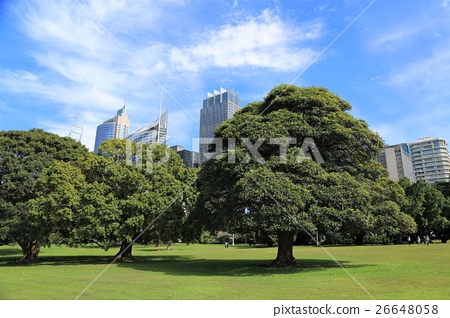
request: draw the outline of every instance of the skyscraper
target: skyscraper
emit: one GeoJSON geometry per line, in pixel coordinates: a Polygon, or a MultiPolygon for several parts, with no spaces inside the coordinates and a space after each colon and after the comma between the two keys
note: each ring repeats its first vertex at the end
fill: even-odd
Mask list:
{"type": "Polygon", "coordinates": [[[410,148],[408,144],[404,143],[401,144],[385,146],[377,160],[388,170],[390,179],[397,181],[404,177],[408,178],[412,182],[416,182],[415,176],[413,170],[410,152],[410,148]]]}
{"type": "Polygon", "coordinates": [[[104,141],[109,139],[111,140],[116,138],[123,139],[129,132],[130,121],[127,115],[126,110],[126,104],[121,109],[117,111],[117,115],[114,117],[106,121],[102,124],[97,127],[95,143],[94,152],[98,152],[98,148],[102,143],[104,141]]]}
{"type": "Polygon", "coordinates": [[[157,143],[160,144],[166,144],[167,135],[168,117],[168,111],[165,111],[162,115],[151,124],[141,128],[126,137],[128,139],[134,142],[139,142],[149,144],[157,143]]]}
{"type": "Polygon", "coordinates": [[[421,179],[429,183],[443,182],[450,181],[450,155],[447,147],[448,145],[445,139],[439,138],[426,137],[419,139],[415,142],[409,144],[411,151],[411,155],[414,173],[417,180],[421,179]]]}
{"type": "Polygon", "coordinates": [[[232,117],[235,112],[241,107],[241,101],[238,94],[232,90],[228,91],[220,87],[220,92],[214,90],[213,94],[207,92],[207,97],[203,102],[203,107],[200,114],[200,143],[199,148],[200,164],[206,160],[205,154],[208,152],[208,143],[204,141],[207,138],[214,138],[214,131],[224,121],[232,117]]]}

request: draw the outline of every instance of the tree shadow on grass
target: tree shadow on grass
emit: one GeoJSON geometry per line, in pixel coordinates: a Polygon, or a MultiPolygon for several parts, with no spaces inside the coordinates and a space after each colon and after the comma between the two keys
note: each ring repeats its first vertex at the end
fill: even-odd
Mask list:
{"type": "MultiPolygon", "coordinates": [[[[339,264],[332,260],[314,259],[297,259],[298,266],[294,266],[283,268],[277,268],[269,267],[270,260],[252,259],[199,259],[195,257],[187,255],[152,255],[150,256],[137,256],[136,260],[130,261],[118,261],[114,263],[120,267],[135,270],[154,272],[161,272],[168,275],[179,276],[234,276],[238,277],[253,276],[265,276],[277,274],[290,274],[329,270],[343,267],[347,269],[375,266],[371,264],[353,264],[344,260],[339,260],[339,264]]],[[[100,256],[86,256],[82,255],[72,256],[42,256],[38,262],[26,263],[18,262],[17,255],[13,256],[9,256],[0,258],[0,267],[31,266],[66,266],[89,265],[109,265],[114,260],[110,255],[100,256]]]]}
{"type": "Polygon", "coordinates": [[[277,274],[286,274],[301,273],[339,268],[357,268],[369,266],[374,266],[369,264],[352,264],[347,261],[339,261],[339,264],[332,260],[308,259],[301,259],[297,260],[298,266],[294,266],[283,268],[276,268],[267,266],[271,261],[248,259],[203,259],[191,258],[184,256],[175,256],[165,255],[167,256],[147,257],[143,260],[135,262],[120,262],[117,266],[136,270],[156,272],[162,272],[168,275],[181,276],[235,276],[239,277],[248,276],[265,276],[277,274]]]}
{"type": "MultiPolygon", "coordinates": [[[[343,267],[347,269],[374,266],[373,264],[356,264],[343,260],[339,260],[339,264],[331,259],[297,259],[298,266],[283,268],[272,268],[267,265],[272,261],[268,259],[213,259],[199,258],[194,255],[168,255],[165,253],[154,253],[164,251],[165,247],[147,247],[138,248],[140,253],[144,252],[147,254],[136,256],[136,260],[130,261],[118,261],[114,263],[120,267],[143,271],[160,272],[170,275],[179,276],[264,276],[278,274],[286,274],[310,272],[328,270],[343,267]]],[[[113,256],[110,254],[98,255],[51,255],[41,254],[38,262],[26,263],[18,262],[21,256],[21,249],[0,249],[0,267],[31,266],[65,266],[88,265],[103,265],[107,266],[113,262],[113,256]]]]}
{"type": "Polygon", "coordinates": [[[0,249],[0,256],[10,256],[14,255],[15,256],[20,255],[20,256],[22,255],[22,251],[18,248],[4,248],[0,249]]]}
{"type": "Polygon", "coordinates": [[[53,256],[49,256],[39,257],[39,260],[36,262],[20,262],[20,257],[15,256],[11,256],[5,257],[0,258],[0,267],[29,266],[40,266],[47,265],[54,266],[87,265],[95,265],[102,264],[107,265],[111,263],[113,259],[111,256],[53,256]]]}

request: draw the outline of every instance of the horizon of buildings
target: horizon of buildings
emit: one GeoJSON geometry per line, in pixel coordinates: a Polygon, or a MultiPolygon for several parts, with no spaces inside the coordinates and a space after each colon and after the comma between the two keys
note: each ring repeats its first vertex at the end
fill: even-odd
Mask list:
{"type": "MultiPolygon", "coordinates": [[[[414,142],[408,142],[392,145],[386,145],[376,159],[387,169],[390,179],[397,181],[404,177],[408,178],[411,182],[422,180],[429,183],[444,182],[450,181],[450,157],[447,140],[441,138],[423,137],[414,142]]],[[[233,116],[235,112],[241,108],[241,101],[238,94],[231,90],[227,90],[221,87],[219,92],[214,89],[213,93],[207,93],[207,97],[203,101],[203,107],[200,112],[200,137],[199,152],[189,150],[179,145],[169,147],[180,155],[186,167],[201,167],[202,163],[207,160],[208,147],[214,137],[214,131],[220,124],[233,116]]],[[[167,140],[168,114],[167,110],[163,113],[151,124],[143,127],[130,134],[129,129],[130,121],[126,112],[126,105],[124,105],[113,118],[107,120],[98,126],[96,136],[94,152],[98,152],[98,147],[104,140],[117,138],[121,139],[126,138],[134,142],[166,144],[167,140]]]]}
{"type": "Polygon", "coordinates": [[[168,116],[168,112],[167,110],[163,113],[152,123],[137,130],[130,134],[129,133],[130,120],[129,119],[126,112],[126,104],[120,109],[118,110],[116,116],[105,121],[97,127],[95,141],[94,152],[98,152],[98,148],[105,140],[120,139],[128,139],[134,142],[140,142],[150,144],[154,143],[165,144],[167,139],[168,116]]]}
{"type": "Polygon", "coordinates": [[[391,145],[386,145],[383,149],[377,160],[388,170],[390,179],[398,181],[403,177],[407,177],[412,182],[422,180],[428,183],[446,182],[450,182],[450,156],[447,142],[444,138],[423,137],[414,142],[391,145]]]}
{"type": "MultiPolygon", "coordinates": [[[[200,113],[200,137],[199,152],[191,151],[179,145],[172,146],[171,148],[178,153],[187,167],[199,167],[206,159],[205,155],[208,151],[208,145],[205,141],[214,137],[214,131],[221,123],[233,116],[235,112],[241,108],[241,100],[238,93],[233,90],[227,90],[221,87],[220,91],[214,90],[213,93],[207,93],[207,98],[203,100],[203,107],[200,113]]],[[[149,144],[155,143],[166,144],[167,138],[168,116],[168,111],[166,111],[157,119],[151,124],[141,128],[130,134],[128,134],[130,122],[126,113],[126,104],[122,109],[118,111],[116,116],[106,121],[97,127],[97,129],[94,152],[98,152],[98,148],[104,140],[117,138],[121,139],[126,138],[134,142],[141,142],[149,144]],[[126,125],[122,125],[125,121],[126,125]]]]}

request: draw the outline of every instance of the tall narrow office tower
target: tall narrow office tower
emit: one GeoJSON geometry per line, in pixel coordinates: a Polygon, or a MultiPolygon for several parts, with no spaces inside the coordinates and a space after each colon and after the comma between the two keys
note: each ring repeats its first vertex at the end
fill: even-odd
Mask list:
{"type": "Polygon", "coordinates": [[[208,152],[208,143],[204,141],[209,138],[214,138],[214,131],[224,121],[232,117],[235,112],[241,108],[241,101],[238,94],[231,90],[228,91],[220,87],[220,92],[214,90],[213,94],[208,92],[207,97],[203,102],[203,107],[200,113],[200,135],[199,154],[200,164],[204,162],[208,158],[204,155],[208,152]]]}
{"type": "Polygon", "coordinates": [[[419,139],[415,142],[409,144],[411,151],[411,157],[415,176],[417,180],[421,179],[428,183],[445,182],[450,181],[450,158],[449,151],[447,147],[448,145],[445,139],[441,138],[435,138],[428,137],[419,139]]]}
{"type": "Polygon", "coordinates": [[[105,140],[118,138],[119,139],[123,139],[129,132],[130,121],[127,115],[126,110],[126,104],[121,109],[117,111],[117,115],[114,117],[106,121],[102,124],[97,127],[95,143],[94,152],[98,152],[98,148],[105,140]]]}

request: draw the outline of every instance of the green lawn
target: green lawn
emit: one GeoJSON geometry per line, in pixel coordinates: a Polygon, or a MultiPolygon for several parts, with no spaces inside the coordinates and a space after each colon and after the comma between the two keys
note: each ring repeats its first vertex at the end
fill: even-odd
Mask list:
{"type": "Polygon", "coordinates": [[[342,264],[343,269],[320,247],[295,247],[294,254],[299,264],[298,268],[269,268],[265,266],[276,256],[276,248],[259,248],[244,246],[236,246],[226,249],[221,245],[192,245],[176,244],[171,251],[142,246],[133,246],[133,253],[138,260],[131,262],[118,262],[107,268],[117,250],[104,251],[93,247],[82,248],[54,247],[41,250],[39,263],[23,264],[15,262],[20,256],[20,249],[8,246],[0,247],[0,299],[76,299],[103,270],[108,269],[78,299],[245,299],[371,299],[364,289],[376,299],[450,299],[450,244],[369,246],[352,246],[326,247],[327,251],[342,264]]]}

